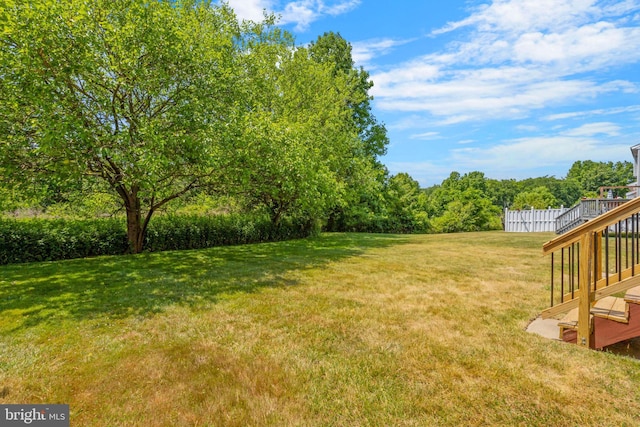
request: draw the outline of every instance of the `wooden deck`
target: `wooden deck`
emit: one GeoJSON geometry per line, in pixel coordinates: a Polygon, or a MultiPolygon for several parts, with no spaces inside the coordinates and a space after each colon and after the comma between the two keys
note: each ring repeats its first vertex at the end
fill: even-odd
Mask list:
{"type": "Polygon", "coordinates": [[[583,199],[575,206],[555,218],[555,230],[556,234],[563,234],[584,223],[614,209],[619,206],[629,201],[629,199],[583,199]]]}

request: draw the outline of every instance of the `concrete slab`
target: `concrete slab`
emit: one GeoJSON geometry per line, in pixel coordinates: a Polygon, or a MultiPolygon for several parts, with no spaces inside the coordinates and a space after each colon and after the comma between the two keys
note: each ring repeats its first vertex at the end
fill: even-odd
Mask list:
{"type": "Polygon", "coordinates": [[[526,331],[528,332],[537,334],[550,339],[559,340],[559,334],[558,319],[542,319],[540,316],[531,322],[527,327],[526,331]]]}

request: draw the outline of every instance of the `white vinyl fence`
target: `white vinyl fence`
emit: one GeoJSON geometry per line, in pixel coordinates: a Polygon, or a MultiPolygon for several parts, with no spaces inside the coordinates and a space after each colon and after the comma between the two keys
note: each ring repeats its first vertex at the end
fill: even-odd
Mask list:
{"type": "Polygon", "coordinates": [[[505,209],[504,222],[504,230],[507,232],[536,232],[555,231],[555,219],[567,210],[563,206],[559,209],[550,209],[542,210],[538,209],[524,210],[513,210],[505,209]]]}

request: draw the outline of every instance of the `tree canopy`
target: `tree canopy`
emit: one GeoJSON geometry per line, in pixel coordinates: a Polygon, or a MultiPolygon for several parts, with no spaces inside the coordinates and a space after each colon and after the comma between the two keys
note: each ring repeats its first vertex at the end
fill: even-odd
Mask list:
{"type": "Polygon", "coordinates": [[[519,193],[515,198],[511,207],[513,209],[545,209],[550,207],[554,207],[559,203],[555,197],[547,187],[540,186],[532,189],[532,190],[519,193]]]}
{"type": "MultiPolygon", "coordinates": [[[[576,161],[571,167],[567,174],[566,180],[575,181],[583,191],[584,195],[588,193],[596,194],[600,187],[613,186],[627,186],[633,179],[633,166],[631,162],[597,162],[589,160],[587,161],[576,161]]],[[[624,196],[628,190],[620,189],[616,189],[612,192],[617,196],[624,196]]]]}
{"type": "Polygon", "coordinates": [[[267,208],[274,223],[278,222],[283,214],[303,214],[317,217],[338,201],[343,185],[341,172],[352,157],[353,147],[359,144],[356,133],[343,125],[350,112],[340,95],[344,82],[332,75],[329,68],[310,59],[308,50],[304,48],[291,49],[286,39],[277,35],[277,29],[263,28],[275,42],[267,46],[251,43],[245,59],[250,74],[246,87],[250,93],[245,96],[246,112],[243,117],[241,143],[238,149],[244,156],[235,174],[239,189],[253,203],[267,208]]]}
{"type": "Polygon", "coordinates": [[[102,180],[119,195],[127,211],[129,239],[134,252],[140,251],[145,230],[153,212],[169,201],[198,186],[208,184],[223,175],[228,142],[235,131],[236,65],[236,40],[241,34],[232,11],[225,6],[213,6],[206,2],[146,2],[134,0],[99,0],[94,2],[70,1],[19,2],[3,9],[4,34],[0,52],[0,72],[3,76],[2,89],[10,101],[2,103],[8,137],[3,140],[3,164],[12,166],[15,172],[43,173],[58,178],[78,179],[82,176],[102,180]]]}
{"type": "Polygon", "coordinates": [[[128,237],[134,252],[142,250],[145,233],[152,215],[165,204],[199,187],[211,192],[245,195],[250,204],[266,206],[276,224],[284,213],[319,216],[344,201],[345,189],[365,176],[368,180],[375,157],[385,151],[386,133],[372,115],[367,90],[372,86],[365,71],[353,69],[349,45],[340,38],[320,39],[321,44],[335,46],[350,58],[338,66],[314,44],[308,49],[295,46],[291,36],[274,26],[270,16],[263,23],[238,22],[229,6],[203,1],[177,1],[108,0],[59,2],[51,0],[34,3],[15,2],[1,11],[5,31],[0,48],[1,89],[6,96],[0,104],[1,122],[0,163],[3,173],[3,188],[28,185],[29,181],[58,182],[63,186],[85,181],[104,186],[117,194],[127,214],[128,237]]]}
{"type": "Polygon", "coordinates": [[[347,84],[343,90],[346,101],[351,113],[351,121],[363,143],[361,147],[365,154],[372,157],[383,156],[386,152],[386,148],[389,142],[384,124],[379,123],[372,111],[371,104],[372,97],[368,91],[373,87],[373,83],[368,72],[361,67],[356,69],[352,56],[352,46],[339,33],[327,32],[311,43],[309,49],[311,57],[319,63],[327,64],[335,77],[342,77],[347,84]]]}

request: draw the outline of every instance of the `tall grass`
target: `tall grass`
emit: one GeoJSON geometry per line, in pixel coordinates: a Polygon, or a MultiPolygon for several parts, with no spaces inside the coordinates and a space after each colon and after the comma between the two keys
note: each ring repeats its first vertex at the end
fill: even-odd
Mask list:
{"type": "Polygon", "coordinates": [[[638,425],[640,410],[640,372],[638,360],[579,348],[525,332],[526,324],[547,306],[549,260],[541,256],[541,246],[552,235],[491,233],[395,236],[358,234],[325,234],[305,240],[208,249],[0,267],[0,403],[69,403],[72,425],[261,426],[265,425],[478,426],[605,426],[638,425]]]}

